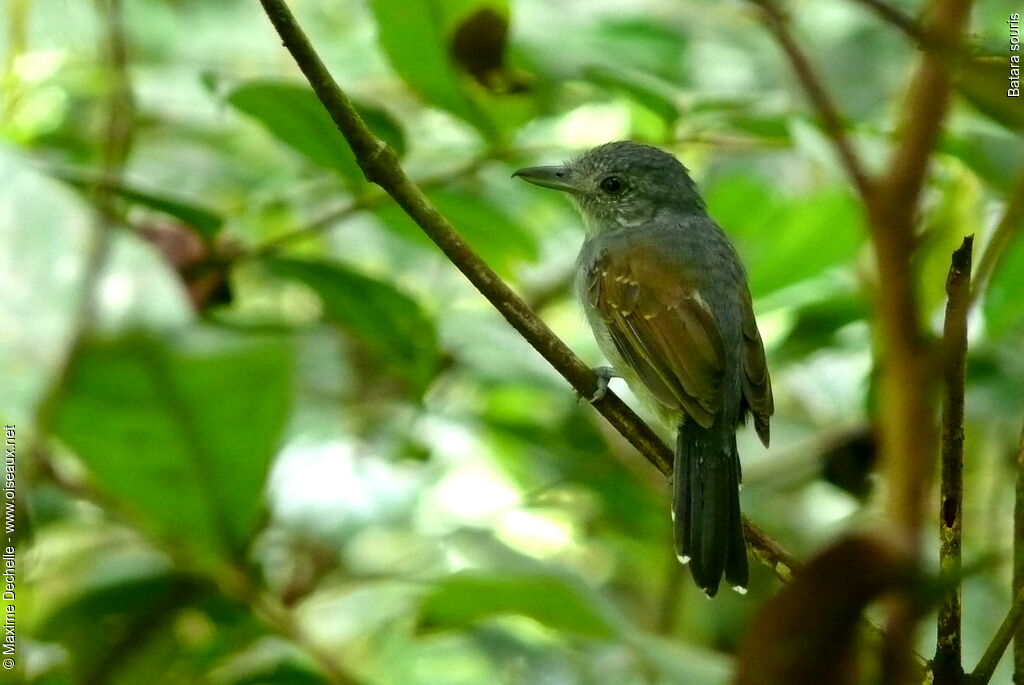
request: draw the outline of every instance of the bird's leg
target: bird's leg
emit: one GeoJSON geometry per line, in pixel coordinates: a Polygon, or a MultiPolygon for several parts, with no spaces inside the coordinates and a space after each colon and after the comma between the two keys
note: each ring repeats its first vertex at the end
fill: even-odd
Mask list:
{"type": "Polygon", "coordinates": [[[592,369],[598,380],[598,384],[597,389],[589,399],[592,403],[598,401],[604,397],[608,389],[609,383],[612,378],[622,377],[611,366],[600,366],[592,369]]]}

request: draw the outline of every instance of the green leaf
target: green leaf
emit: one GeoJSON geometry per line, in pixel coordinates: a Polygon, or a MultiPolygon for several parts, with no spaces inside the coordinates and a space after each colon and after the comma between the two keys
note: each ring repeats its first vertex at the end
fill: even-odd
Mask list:
{"type": "Polygon", "coordinates": [[[420,0],[414,3],[403,0],[371,0],[370,6],[377,23],[380,44],[395,70],[408,87],[430,104],[445,110],[471,124],[490,140],[496,140],[498,135],[495,123],[468,88],[468,79],[461,74],[452,58],[457,53],[453,40],[462,22],[487,8],[493,16],[508,18],[507,0],[420,0]]]}
{"type": "MultiPolygon", "coordinates": [[[[956,77],[956,85],[962,96],[981,112],[1011,130],[1024,133],[1024,107],[1021,106],[1019,97],[1012,97],[1007,94],[1010,82],[1011,64],[1008,56],[979,56],[964,61],[956,77]]],[[[1020,74],[1020,64],[1016,64],[1017,73],[1020,74]]]]}
{"type": "Polygon", "coordinates": [[[550,628],[573,635],[601,639],[613,639],[620,631],[617,622],[597,596],[570,578],[552,574],[502,574],[475,572],[465,572],[451,576],[440,582],[426,598],[421,607],[421,627],[425,629],[460,629],[484,619],[502,615],[520,615],[529,617],[550,628]]]}
{"type": "Polygon", "coordinates": [[[243,552],[260,518],[265,477],[288,418],[291,393],[291,353],[288,344],[277,338],[233,335],[205,330],[167,340],[137,335],[117,339],[86,341],[76,354],[54,408],[53,433],[76,452],[89,469],[101,489],[137,513],[143,526],[158,537],[199,553],[199,557],[212,560],[243,552]]]}
{"type": "Polygon", "coordinates": [[[739,175],[720,180],[711,187],[705,195],[711,215],[736,242],[747,267],[752,293],[757,297],[804,280],[821,275],[828,269],[851,262],[864,241],[863,219],[859,205],[846,190],[828,188],[796,197],[787,196],[754,177],[739,175]]]}
{"type": "Polygon", "coordinates": [[[961,132],[947,132],[940,145],[941,150],[960,159],[985,181],[1004,193],[1008,192],[1015,181],[1024,170],[1024,138],[1001,132],[993,126],[991,130],[969,130],[961,132]]]}
{"type": "Polygon", "coordinates": [[[769,115],[738,113],[726,113],[725,118],[727,125],[735,130],[764,140],[765,143],[788,144],[792,142],[792,130],[790,126],[790,118],[782,115],[769,115]]]}
{"type": "MultiPolygon", "coordinates": [[[[67,650],[70,664],[76,674],[82,676],[104,668],[105,662],[124,658],[134,636],[156,624],[163,630],[171,623],[173,616],[196,597],[204,589],[193,578],[161,568],[155,568],[144,559],[122,557],[119,550],[107,549],[94,568],[88,569],[90,585],[81,584],[84,579],[75,577],[49,578],[65,586],[63,601],[42,620],[34,632],[36,639],[60,643],[67,650]],[[127,565],[126,561],[143,562],[138,568],[127,565]],[[123,564],[116,574],[111,569],[118,561],[123,564]],[[104,629],[97,632],[96,625],[103,625],[104,629]]],[[[137,650],[133,657],[139,659],[137,650]]]]}
{"type": "MultiPolygon", "coordinates": [[[[202,238],[207,241],[212,240],[220,231],[224,222],[223,216],[209,209],[181,199],[147,191],[122,183],[116,183],[110,186],[111,192],[130,202],[135,203],[178,219],[191,228],[202,238]]],[[[51,175],[81,191],[90,192],[98,185],[99,179],[92,174],[71,170],[51,170],[51,175]]]]}
{"type": "Polygon", "coordinates": [[[656,114],[668,125],[673,125],[679,116],[679,108],[672,88],[658,79],[642,72],[626,69],[602,66],[594,66],[584,69],[584,76],[593,83],[613,92],[621,92],[656,114]]]}
{"type": "Polygon", "coordinates": [[[315,291],[321,298],[327,318],[338,324],[357,339],[369,353],[395,376],[406,381],[413,394],[421,395],[433,379],[439,362],[436,328],[417,301],[391,284],[363,274],[336,263],[275,257],[265,263],[269,271],[279,277],[300,281],[315,291]]]}
{"type": "Polygon", "coordinates": [[[680,85],[689,79],[685,68],[688,49],[688,35],[669,25],[634,16],[622,19],[615,19],[588,30],[582,38],[584,54],[596,57],[604,64],[658,77],[665,82],[680,85]]]}
{"type": "MultiPolygon", "coordinates": [[[[1018,235],[1008,247],[998,265],[986,289],[984,304],[986,327],[993,338],[1004,337],[1012,333],[1024,333],[1024,307],[1021,307],[1021,293],[1024,293],[1024,239],[1018,235]]],[[[977,265],[978,257],[976,251],[975,261],[977,265]]]]}
{"type": "MultiPolygon", "coordinates": [[[[278,81],[261,80],[244,83],[232,90],[227,97],[227,102],[240,111],[254,118],[272,135],[316,164],[335,171],[354,184],[364,183],[364,177],[349,146],[320,101],[308,86],[278,81]]],[[[403,155],[405,150],[404,136],[397,122],[387,112],[358,102],[354,105],[360,115],[375,134],[394,148],[399,155],[403,155]]]]}
{"type": "MultiPolygon", "coordinates": [[[[479,197],[458,190],[435,190],[427,193],[430,200],[489,265],[503,275],[509,275],[514,264],[538,259],[538,247],[533,236],[507,214],[479,197]]],[[[406,214],[393,203],[377,209],[376,214],[389,229],[415,242],[433,247],[432,243],[406,214]]]]}
{"type": "Polygon", "coordinates": [[[939,200],[927,215],[914,257],[919,276],[917,297],[926,316],[936,312],[946,299],[945,285],[950,265],[951,254],[959,247],[964,237],[980,230],[979,218],[983,216],[982,206],[982,187],[976,176],[963,165],[953,160],[936,172],[932,190],[939,200]]]}
{"type": "Polygon", "coordinates": [[[836,344],[836,333],[842,328],[856,321],[864,320],[869,316],[870,308],[863,294],[857,291],[848,291],[833,294],[824,299],[813,302],[799,308],[795,315],[795,320],[786,337],[774,352],[774,356],[780,360],[794,360],[803,358],[822,348],[836,344]]]}

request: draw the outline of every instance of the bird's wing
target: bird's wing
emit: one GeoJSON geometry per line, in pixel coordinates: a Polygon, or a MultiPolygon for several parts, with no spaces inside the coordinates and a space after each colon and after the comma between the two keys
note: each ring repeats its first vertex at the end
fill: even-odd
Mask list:
{"type": "Polygon", "coordinates": [[[590,304],[601,314],[616,349],[654,396],[668,407],[680,407],[697,423],[706,428],[711,426],[722,402],[722,382],[725,357],[724,344],[715,320],[701,296],[676,265],[667,262],[658,250],[643,245],[603,252],[586,274],[586,293],[590,304]]]}
{"type": "Polygon", "coordinates": [[[756,323],[749,291],[744,287],[742,302],[742,327],[744,338],[742,360],[744,373],[742,385],[744,399],[754,417],[755,431],[766,448],[770,442],[769,420],[774,411],[774,405],[770,377],[768,373],[763,344],[756,323]]]}

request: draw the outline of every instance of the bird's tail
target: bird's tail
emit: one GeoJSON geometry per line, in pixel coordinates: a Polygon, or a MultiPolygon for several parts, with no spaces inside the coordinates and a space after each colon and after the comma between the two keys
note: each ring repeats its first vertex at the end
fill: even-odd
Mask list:
{"type": "Polygon", "coordinates": [[[675,546],[680,561],[689,565],[694,581],[709,596],[716,595],[722,575],[736,591],[745,592],[748,582],[748,567],[739,501],[740,467],[734,432],[720,420],[706,430],[693,421],[685,421],[678,429],[673,482],[673,511],[675,546]]]}

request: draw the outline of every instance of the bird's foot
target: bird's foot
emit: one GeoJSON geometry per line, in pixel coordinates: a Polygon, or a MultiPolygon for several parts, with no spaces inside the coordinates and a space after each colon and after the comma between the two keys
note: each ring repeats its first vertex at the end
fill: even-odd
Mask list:
{"type": "Polygon", "coordinates": [[[591,403],[601,400],[607,392],[610,380],[614,378],[622,377],[611,366],[600,366],[592,369],[597,377],[598,381],[597,389],[589,399],[591,403]]]}

